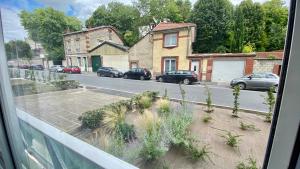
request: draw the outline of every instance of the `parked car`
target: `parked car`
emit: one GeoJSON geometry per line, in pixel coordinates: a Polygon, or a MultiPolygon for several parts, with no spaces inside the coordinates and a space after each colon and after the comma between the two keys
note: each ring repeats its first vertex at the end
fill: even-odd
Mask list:
{"type": "Polygon", "coordinates": [[[273,85],[275,88],[276,93],[278,89],[279,80],[279,76],[275,74],[271,73],[254,73],[256,74],[247,75],[240,78],[234,79],[231,81],[230,85],[233,87],[237,85],[243,90],[244,89],[265,89],[269,90],[273,85]]]}
{"type": "Polygon", "coordinates": [[[52,72],[63,72],[63,71],[65,67],[61,65],[54,65],[50,67],[49,71],[52,72]]]}
{"type": "Polygon", "coordinates": [[[37,64],[35,65],[31,65],[29,68],[29,69],[34,70],[44,70],[44,66],[42,65],[37,64]]]}
{"type": "Polygon", "coordinates": [[[113,77],[122,77],[123,75],[124,74],[120,71],[114,68],[110,67],[102,67],[100,68],[99,68],[97,72],[97,76],[113,77]]]}
{"type": "Polygon", "coordinates": [[[29,65],[20,65],[19,68],[22,69],[29,69],[29,65]]]}
{"type": "Polygon", "coordinates": [[[196,75],[193,71],[181,70],[177,70],[179,71],[175,71],[167,72],[161,75],[157,76],[156,75],[156,80],[160,82],[178,83],[182,83],[187,84],[185,85],[191,84],[198,81],[197,74],[196,75]]]}
{"type": "Polygon", "coordinates": [[[76,73],[80,74],[81,73],[81,69],[77,66],[67,66],[69,67],[65,67],[63,70],[64,73],[76,73]]]}
{"type": "Polygon", "coordinates": [[[133,79],[146,80],[150,80],[152,76],[150,71],[144,68],[134,68],[124,73],[123,78],[128,79],[133,79]]]}

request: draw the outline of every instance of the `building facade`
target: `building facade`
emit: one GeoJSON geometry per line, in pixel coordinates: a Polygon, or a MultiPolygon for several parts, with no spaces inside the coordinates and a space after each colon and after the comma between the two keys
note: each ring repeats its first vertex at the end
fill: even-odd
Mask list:
{"type": "MultiPolygon", "coordinates": [[[[106,53],[100,53],[108,50],[95,50],[96,47],[101,48],[105,47],[107,45],[117,49],[116,46],[121,46],[125,48],[124,44],[114,27],[110,26],[99,26],[101,27],[90,28],[85,30],[74,32],[68,32],[63,35],[64,39],[64,46],[67,66],[79,66],[82,71],[96,71],[99,67],[104,66],[109,59],[105,57],[106,53]],[[92,51],[94,53],[89,53],[92,51]]],[[[126,65],[128,65],[128,54],[124,55],[127,60],[126,65]]],[[[119,60],[116,60],[117,63],[119,60]]]]}

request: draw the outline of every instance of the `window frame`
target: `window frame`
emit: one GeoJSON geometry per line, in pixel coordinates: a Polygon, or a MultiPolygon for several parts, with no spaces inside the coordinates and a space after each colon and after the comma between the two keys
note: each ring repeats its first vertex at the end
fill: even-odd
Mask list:
{"type": "Polygon", "coordinates": [[[178,47],[178,42],[179,44],[178,40],[179,42],[179,32],[172,32],[170,33],[164,33],[163,36],[163,48],[174,48],[178,47]],[[166,38],[170,35],[176,35],[176,44],[172,45],[167,45],[169,46],[166,45],[167,39],[166,38]]]}

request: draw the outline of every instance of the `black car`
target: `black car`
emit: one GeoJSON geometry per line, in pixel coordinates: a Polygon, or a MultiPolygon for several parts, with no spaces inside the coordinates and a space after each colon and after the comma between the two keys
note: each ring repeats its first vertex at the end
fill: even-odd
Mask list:
{"type": "Polygon", "coordinates": [[[120,71],[114,68],[110,67],[102,67],[98,69],[97,72],[97,76],[106,77],[122,77],[123,75],[124,74],[120,71]]]}
{"type": "Polygon", "coordinates": [[[44,66],[42,65],[31,65],[29,68],[29,69],[34,70],[44,70],[44,66]]]}
{"type": "Polygon", "coordinates": [[[165,73],[162,75],[156,76],[156,80],[160,82],[178,83],[182,83],[187,84],[185,85],[191,84],[198,81],[197,76],[198,75],[193,72],[194,71],[178,70],[179,71],[174,71],[165,73]]]}
{"type": "Polygon", "coordinates": [[[146,80],[150,80],[152,76],[150,71],[144,68],[134,68],[124,73],[123,78],[128,79],[133,79],[146,80]]]}

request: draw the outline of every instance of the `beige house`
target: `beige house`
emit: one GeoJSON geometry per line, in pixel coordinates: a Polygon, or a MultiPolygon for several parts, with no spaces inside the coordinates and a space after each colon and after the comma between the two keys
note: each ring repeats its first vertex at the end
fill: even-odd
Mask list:
{"type": "Polygon", "coordinates": [[[79,66],[82,71],[97,71],[99,67],[104,66],[110,66],[124,70],[127,70],[129,66],[128,63],[128,56],[127,47],[125,47],[123,42],[114,27],[110,26],[101,26],[99,27],[91,28],[80,31],[74,32],[68,32],[63,35],[64,39],[64,45],[66,61],[68,66],[79,66]]]}

